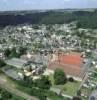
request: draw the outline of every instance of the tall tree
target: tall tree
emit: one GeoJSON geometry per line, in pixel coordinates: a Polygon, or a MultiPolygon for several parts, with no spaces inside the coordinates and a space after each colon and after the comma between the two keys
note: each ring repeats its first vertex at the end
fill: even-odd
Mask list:
{"type": "Polygon", "coordinates": [[[65,74],[63,70],[61,69],[56,69],[54,73],[54,80],[56,85],[58,85],[63,84],[67,82],[67,79],[65,74]]]}
{"type": "Polygon", "coordinates": [[[10,100],[12,98],[12,94],[4,90],[2,90],[1,95],[2,99],[0,100],[10,100]]]}
{"type": "Polygon", "coordinates": [[[23,47],[20,47],[19,50],[20,55],[26,54],[27,48],[23,47]]]}
{"type": "Polygon", "coordinates": [[[50,89],[51,83],[48,76],[41,76],[41,79],[39,79],[36,81],[37,87],[38,87],[42,89],[50,89]]]}
{"type": "Polygon", "coordinates": [[[11,53],[10,49],[6,49],[4,52],[5,57],[9,57],[11,53]]]}
{"type": "Polygon", "coordinates": [[[0,67],[2,67],[6,65],[4,61],[0,59],[0,67]]]}

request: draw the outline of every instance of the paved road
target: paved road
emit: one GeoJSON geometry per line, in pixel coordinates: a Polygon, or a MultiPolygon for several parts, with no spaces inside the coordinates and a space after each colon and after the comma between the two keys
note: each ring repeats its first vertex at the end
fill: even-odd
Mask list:
{"type": "Polygon", "coordinates": [[[80,90],[83,85],[88,77],[88,76],[87,72],[86,74],[78,90],[80,90]]]}
{"type": "Polygon", "coordinates": [[[91,97],[92,97],[96,98],[94,99],[97,100],[97,90],[94,90],[89,97],[89,99],[87,100],[92,100],[91,97]]]}
{"type": "Polygon", "coordinates": [[[0,87],[5,89],[10,92],[18,96],[22,97],[27,100],[40,100],[35,97],[29,95],[15,88],[15,85],[11,83],[9,84],[6,78],[6,76],[0,74],[0,87]]]}

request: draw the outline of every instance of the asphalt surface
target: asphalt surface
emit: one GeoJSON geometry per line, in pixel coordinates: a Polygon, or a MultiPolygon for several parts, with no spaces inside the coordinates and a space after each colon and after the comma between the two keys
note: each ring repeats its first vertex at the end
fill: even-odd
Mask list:
{"type": "Polygon", "coordinates": [[[97,90],[94,90],[90,96],[89,95],[89,100],[93,100],[90,98],[92,97],[96,98],[94,99],[97,100],[97,90]]]}

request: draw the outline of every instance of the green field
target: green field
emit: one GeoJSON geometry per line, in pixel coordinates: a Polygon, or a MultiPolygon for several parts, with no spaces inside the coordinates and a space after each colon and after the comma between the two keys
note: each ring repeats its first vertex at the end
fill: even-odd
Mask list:
{"type": "Polygon", "coordinates": [[[75,95],[81,83],[82,82],[77,81],[71,82],[67,82],[66,84],[62,85],[54,85],[54,82],[53,75],[50,75],[50,79],[52,83],[52,87],[55,88],[60,89],[63,93],[68,95],[73,96],[75,95]]]}
{"type": "Polygon", "coordinates": [[[63,93],[68,95],[73,96],[75,95],[80,85],[80,82],[67,82],[66,84],[62,85],[55,85],[54,88],[56,88],[60,89],[63,93]]]}

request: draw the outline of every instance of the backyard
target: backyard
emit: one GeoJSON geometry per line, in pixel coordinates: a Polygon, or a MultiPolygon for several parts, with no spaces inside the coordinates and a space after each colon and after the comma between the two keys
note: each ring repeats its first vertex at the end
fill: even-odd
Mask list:
{"type": "Polygon", "coordinates": [[[61,92],[67,95],[73,96],[76,95],[76,91],[77,92],[79,87],[80,87],[81,82],[78,81],[70,82],[69,81],[63,85],[54,85],[54,80],[53,75],[50,75],[50,79],[52,84],[52,88],[56,88],[61,90],[59,91],[63,91],[61,92]]]}

